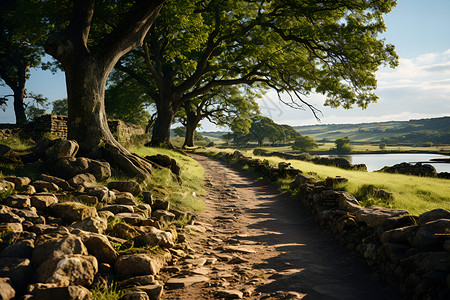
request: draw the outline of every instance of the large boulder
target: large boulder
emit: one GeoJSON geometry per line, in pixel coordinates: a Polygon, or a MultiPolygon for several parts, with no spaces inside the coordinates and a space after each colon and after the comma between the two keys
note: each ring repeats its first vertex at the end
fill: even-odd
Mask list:
{"type": "Polygon", "coordinates": [[[169,259],[171,258],[170,253],[166,252],[163,254],[138,254],[124,255],[119,257],[114,266],[119,280],[142,275],[156,275],[169,259]]]}
{"type": "Polygon", "coordinates": [[[136,196],[142,193],[142,188],[138,182],[134,181],[110,181],[107,186],[109,189],[113,189],[118,191],[121,192],[128,192],[135,196],[136,196]]]}
{"type": "Polygon", "coordinates": [[[445,209],[437,208],[439,209],[434,209],[430,211],[425,212],[420,215],[417,221],[419,225],[427,223],[431,221],[435,221],[441,219],[449,219],[450,221],[450,211],[449,211],[445,209]]]}
{"type": "Polygon", "coordinates": [[[80,285],[84,286],[88,286],[92,284],[94,280],[94,277],[98,270],[98,263],[96,257],[89,255],[72,254],[59,257],[54,257],[43,262],[38,268],[35,273],[35,278],[36,282],[49,283],[54,283],[60,286],[80,285]]]}
{"type": "Polygon", "coordinates": [[[85,232],[78,230],[72,232],[80,236],[90,255],[95,256],[99,262],[112,263],[116,261],[118,257],[118,253],[112,246],[110,242],[106,236],[99,234],[85,232]]]}
{"type": "Polygon", "coordinates": [[[56,203],[51,205],[50,208],[53,213],[56,217],[60,218],[69,223],[78,221],[83,220],[90,217],[97,217],[97,211],[95,207],[88,206],[75,202],[66,202],[64,203],[56,203]]]}
{"type": "Polygon", "coordinates": [[[129,192],[116,192],[115,194],[116,198],[115,200],[115,204],[130,205],[137,206],[137,204],[134,198],[133,194],[132,194],[129,192]]]}
{"type": "Polygon", "coordinates": [[[14,183],[16,189],[20,189],[25,186],[29,184],[31,181],[32,180],[28,177],[19,177],[11,176],[9,177],[5,177],[4,180],[14,183]]]}
{"type": "Polygon", "coordinates": [[[405,226],[407,227],[403,227],[390,230],[386,231],[383,232],[380,237],[380,241],[383,243],[398,243],[408,245],[412,245],[414,239],[416,235],[418,228],[418,226],[405,226]]]}
{"type": "Polygon", "coordinates": [[[29,259],[19,258],[4,257],[0,259],[0,277],[10,278],[12,282],[14,287],[18,290],[24,289],[28,282],[30,278],[33,271],[33,268],[31,264],[29,259]]]}
{"type": "Polygon", "coordinates": [[[96,182],[95,176],[89,173],[81,173],[83,174],[78,174],[68,180],[69,185],[76,189],[80,187],[80,186],[87,187],[96,182]]]}
{"type": "Polygon", "coordinates": [[[30,196],[28,195],[24,195],[17,194],[9,196],[7,199],[6,198],[4,204],[10,207],[17,208],[21,209],[26,208],[31,206],[30,196]]]}
{"type": "Polygon", "coordinates": [[[380,207],[374,206],[369,207],[361,209],[356,214],[356,219],[358,222],[362,222],[366,223],[369,227],[376,227],[381,226],[393,218],[409,214],[408,210],[398,209],[391,209],[380,207]]]}
{"type": "Polygon", "coordinates": [[[58,203],[58,198],[53,194],[36,194],[31,197],[31,203],[32,207],[34,207],[38,210],[45,210],[53,204],[58,203]]]}
{"type": "Polygon", "coordinates": [[[0,252],[0,257],[24,258],[30,259],[32,254],[32,252],[34,249],[34,244],[35,244],[33,239],[23,239],[6,247],[3,251],[0,252]]]}
{"type": "Polygon", "coordinates": [[[91,159],[89,159],[88,162],[88,167],[87,172],[91,174],[95,177],[98,182],[102,182],[105,181],[111,177],[111,171],[110,164],[107,162],[99,161],[91,159]]]}
{"type": "Polygon", "coordinates": [[[52,176],[45,174],[41,174],[39,177],[41,180],[49,182],[56,184],[59,188],[65,191],[68,191],[72,189],[72,188],[67,181],[63,179],[58,177],[52,176]]]}
{"type": "Polygon", "coordinates": [[[412,245],[418,248],[426,250],[438,250],[442,249],[444,244],[449,237],[450,233],[450,219],[440,219],[442,220],[433,221],[420,225],[415,235],[412,245]]]}
{"type": "Polygon", "coordinates": [[[61,157],[58,161],[55,166],[55,174],[60,177],[65,179],[69,179],[78,174],[87,172],[89,165],[89,159],[82,157],[75,158],[73,157],[61,157]]]}
{"type": "Polygon", "coordinates": [[[163,167],[168,168],[176,175],[180,175],[181,168],[180,166],[175,159],[172,158],[167,155],[158,154],[156,155],[151,156],[147,156],[144,158],[158,165],[163,167]]]}
{"type": "Polygon", "coordinates": [[[116,197],[114,192],[109,190],[107,187],[103,186],[93,186],[91,187],[87,187],[85,190],[85,194],[96,197],[100,203],[109,204],[115,201],[116,197]]]}
{"type": "Polygon", "coordinates": [[[12,288],[12,283],[10,279],[2,277],[1,279],[0,277],[0,299],[5,300],[9,300],[14,298],[15,296],[15,291],[13,287],[12,288]]]}
{"type": "Polygon", "coordinates": [[[79,147],[78,143],[74,140],[62,140],[57,142],[52,146],[51,146],[45,150],[46,158],[49,160],[55,161],[60,158],[63,157],[74,157],[78,151],[79,147]]]}
{"type": "Polygon", "coordinates": [[[38,193],[43,192],[45,193],[50,192],[56,192],[59,190],[59,186],[58,186],[52,182],[50,182],[42,180],[37,180],[32,183],[32,184],[38,193]]]}
{"type": "Polygon", "coordinates": [[[55,238],[47,240],[38,240],[32,255],[32,263],[37,267],[45,261],[57,257],[61,257],[65,255],[75,254],[88,255],[88,252],[81,238],[73,235],[66,236],[68,237],[55,238]]]}
{"type": "Polygon", "coordinates": [[[347,192],[339,192],[340,194],[339,199],[338,197],[339,208],[345,211],[352,212],[350,213],[355,213],[361,210],[362,208],[359,204],[358,200],[351,194],[347,192]]]}
{"type": "Polygon", "coordinates": [[[101,182],[107,180],[111,175],[111,169],[109,164],[110,163],[91,159],[83,157],[61,157],[57,162],[55,166],[55,174],[65,179],[69,179],[79,174],[89,173],[93,175],[97,181],[101,182]]]}
{"type": "Polygon", "coordinates": [[[72,224],[71,227],[76,228],[74,229],[79,229],[90,232],[102,234],[107,228],[107,224],[106,220],[97,216],[95,217],[89,217],[87,218],[72,224]]]}
{"type": "Polygon", "coordinates": [[[134,213],[134,207],[130,205],[107,205],[100,209],[100,211],[109,211],[113,213],[113,214],[124,213],[134,213]]]}
{"type": "Polygon", "coordinates": [[[63,300],[61,299],[68,300],[92,300],[92,293],[86,288],[82,286],[71,286],[59,287],[54,284],[37,284],[35,288],[33,288],[32,292],[33,300],[63,300]]]}
{"type": "Polygon", "coordinates": [[[419,163],[414,164],[406,163],[401,163],[390,167],[386,166],[379,170],[377,171],[382,172],[392,173],[407,174],[421,176],[436,177],[437,175],[436,169],[431,165],[427,164],[423,164],[419,162],[419,163]]]}
{"type": "Polygon", "coordinates": [[[174,239],[172,233],[160,230],[152,226],[144,227],[146,232],[145,233],[134,238],[135,245],[139,247],[142,246],[150,246],[150,247],[158,245],[164,248],[172,248],[174,245],[174,239]]]}

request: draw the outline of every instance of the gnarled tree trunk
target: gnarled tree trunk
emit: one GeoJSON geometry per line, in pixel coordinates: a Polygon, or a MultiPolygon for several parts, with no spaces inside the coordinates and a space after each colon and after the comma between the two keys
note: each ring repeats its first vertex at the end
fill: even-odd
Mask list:
{"type": "Polygon", "coordinates": [[[188,102],[187,102],[185,106],[186,118],[186,130],[185,139],[183,147],[194,147],[195,145],[195,132],[199,122],[201,118],[193,111],[188,102]]]}
{"type": "Polygon", "coordinates": [[[73,18],[66,29],[49,37],[46,43],[46,51],[61,63],[65,71],[68,99],[68,138],[77,140],[80,145],[80,152],[86,156],[95,157],[102,157],[108,160],[113,167],[132,177],[142,181],[150,176],[151,168],[150,163],[130,153],[115,140],[108,127],[104,103],[105,87],[107,79],[115,64],[123,55],[141,44],[147,32],[154,21],[165,0],[137,0],[118,24],[116,28],[102,38],[93,49],[88,49],[87,42],[94,12],[95,0],[74,1],[73,18]]]}
{"type": "Polygon", "coordinates": [[[26,71],[27,73],[28,66],[20,65],[16,67],[18,67],[18,86],[14,89],[14,108],[16,120],[16,124],[25,124],[27,121],[26,117],[24,103],[25,93],[26,71]]]}
{"type": "Polygon", "coordinates": [[[157,102],[157,117],[154,124],[153,128],[152,133],[151,145],[157,147],[167,147],[172,148],[173,146],[170,139],[170,128],[172,124],[175,114],[178,108],[173,107],[172,101],[167,101],[162,100],[157,102]]]}

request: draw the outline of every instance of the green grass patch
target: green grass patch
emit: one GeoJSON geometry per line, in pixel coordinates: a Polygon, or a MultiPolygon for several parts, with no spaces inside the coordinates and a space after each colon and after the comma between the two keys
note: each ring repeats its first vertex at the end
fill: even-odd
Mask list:
{"type": "Polygon", "coordinates": [[[204,171],[200,164],[193,159],[183,153],[168,149],[138,146],[129,150],[143,157],[159,154],[167,155],[176,160],[181,166],[180,181],[166,168],[154,168],[152,174],[151,180],[148,184],[149,190],[153,193],[156,198],[163,199],[167,199],[176,208],[182,210],[191,210],[200,211],[204,209],[204,202],[198,196],[205,194],[204,185],[204,171]]]}
{"type": "Polygon", "coordinates": [[[124,289],[120,289],[114,284],[110,285],[109,285],[105,288],[100,287],[96,286],[91,290],[92,294],[92,298],[95,300],[117,300],[121,298],[122,296],[128,292],[128,290],[124,289]]]}
{"type": "Polygon", "coordinates": [[[254,158],[267,159],[275,165],[282,161],[289,162],[294,168],[298,168],[304,172],[312,172],[317,174],[315,177],[322,180],[328,177],[341,176],[350,180],[340,188],[352,193],[364,206],[375,205],[392,208],[406,209],[413,214],[419,214],[437,208],[442,208],[450,210],[450,181],[444,179],[397,174],[392,174],[376,172],[367,172],[347,170],[329,166],[317,165],[310,162],[291,160],[287,160],[275,157],[256,157],[254,158]],[[393,193],[393,198],[388,200],[376,199],[372,194],[367,186],[372,186],[393,193]]]}
{"type": "Polygon", "coordinates": [[[13,136],[0,141],[1,144],[8,146],[14,151],[21,152],[29,150],[33,145],[34,147],[34,142],[31,140],[27,140],[21,139],[17,136],[13,136]]]}

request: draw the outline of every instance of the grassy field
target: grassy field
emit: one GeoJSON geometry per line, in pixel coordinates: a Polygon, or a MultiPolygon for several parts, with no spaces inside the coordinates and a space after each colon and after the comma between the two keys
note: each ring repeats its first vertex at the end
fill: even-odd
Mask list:
{"type": "MultiPolygon", "coordinates": [[[[271,164],[276,165],[282,161],[290,162],[293,167],[297,168],[310,175],[319,179],[325,179],[326,177],[341,176],[349,179],[349,182],[339,188],[347,191],[356,196],[363,206],[377,205],[385,207],[406,209],[411,213],[417,215],[426,211],[438,208],[442,208],[450,210],[450,181],[444,179],[413,176],[399,174],[377,173],[345,170],[334,167],[318,165],[308,162],[293,160],[287,160],[275,157],[262,157],[254,156],[250,150],[244,153],[255,158],[268,159],[271,164]],[[374,198],[367,192],[372,187],[379,188],[393,193],[394,197],[388,201],[384,201],[374,198]]],[[[227,152],[233,152],[235,149],[226,149],[227,152]]],[[[279,187],[284,184],[278,183],[279,187]]]]}
{"type": "Polygon", "coordinates": [[[140,146],[128,149],[132,152],[144,157],[148,155],[165,154],[175,159],[181,166],[181,183],[176,179],[168,169],[164,168],[158,169],[154,168],[151,181],[149,183],[149,187],[156,198],[169,200],[176,208],[183,210],[204,210],[204,202],[197,196],[205,194],[204,185],[204,170],[195,160],[179,152],[166,149],[140,146]]]}
{"type": "MultiPolygon", "coordinates": [[[[401,146],[388,146],[384,149],[380,149],[378,145],[370,144],[352,144],[353,150],[352,152],[360,153],[364,153],[369,152],[369,153],[378,152],[429,152],[438,153],[436,152],[450,153],[450,145],[441,146],[437,147],[423,147],[401,146]]],[[[272,152],[299,153],[299,151],[292,150],[291,146],[270,146],[256,147],[256,144],[251,147],[242,147],[242,149],[250,149],[260,148],[272,152]]],[[[309,152],[312,154],[317,151],[327,151],[331,148],[335,147],[334,142],[328,142],[324,143],[320,143],[319,147],[309,152]]]]}

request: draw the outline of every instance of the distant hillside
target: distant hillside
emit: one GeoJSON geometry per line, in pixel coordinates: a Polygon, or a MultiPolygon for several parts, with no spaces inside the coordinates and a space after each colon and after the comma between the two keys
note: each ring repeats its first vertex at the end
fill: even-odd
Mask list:
{"type": "Polygon", "coordinates": [[[202,131],[200,132],[205,138],[209,138],[207,139],[214,142],[218,142],[221,143],[225,141],[222,139],[221,138],[222,135],[227,133],[229,132],[221,131],[214,131],[210,132],[202,131]]]}
{"type": "Polygon", "coordinates": [[[450,144],[450,117],[439,117],[441,118],[424,119],[405,121],[394,121],[371,123],[347,124],[336,124],[297,126],[293,127],[303,135],[311,136],[316,140],[321,140],[325,139],[330,141],[334,141],[338,138],[348,136],[352,141],[361,142],[377,142],[383,140],[391,142],[412,143],[418,143],[429,142],[445,144],[450,144]]]}

